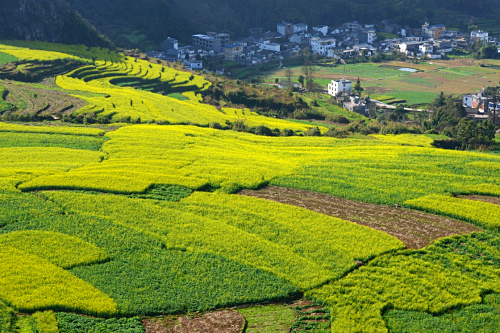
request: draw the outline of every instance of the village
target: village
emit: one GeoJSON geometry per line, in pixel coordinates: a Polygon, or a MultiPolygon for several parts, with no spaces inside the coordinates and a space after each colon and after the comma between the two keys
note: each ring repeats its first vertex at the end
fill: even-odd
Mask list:
{"type": "Polygon", "coordinates": [[[427,22],[418,28],[402,27],[387,20],[383,20],[380,25],[368,24],[362,25],[355,21],[343,24],[339,27],[317,26],[311,28],[305,23],[297,23],[283,22],[277,23],[275,31],[265,31],[261,28],[250,29],[248,37],[233,39],[226,33],[208,32],[204,34],[193,34],[191,45],[181,46],[175,38],[168,37],[161,44],[161,50],[148,52],[148,56],[170,61],[182,61],[188,69],[196,70],[203,69],[203,60],[218,59],[234,62],[250,66],[296,57],[306,52],[321,58],[341,59],[345,60],[359,56],[370,57],[379,54],[386,54],[396,51],[413,58],[439,59],[456,50],[468,50],[473,43],[481,43],[493,45],[498,49],[500,45],[496,38],[490,36],[487,31],[473,30],[469,33],[448,29],[442,24],[431,25],[427,22]]]}
{"type": "MultiPolygon", "coordinates": [[[[261,28],[250,29],[248,37],[232,39],[229,34],[213,32],[192,35],[192,45],[180,46],[176,38],[168,37],[161,44],[161,50],[148,52],[147,56],[174,62],[180,62],[188,69],[213,71],[220,75],[229,74],[223,65],[212,67],[217,59],[219,64],[230,63],[251,67],[269,63],[282,63],[287,60],[296,59],[306,54],[319,59],[329,59],[343,64],[361,59],[386,55],[400,55],[406,59],[427,60],[445,59],[452,52],[468,52],[472,45],[493,46],[496,53],[500,52],[500,42],[486,31],[474,29],[467,33],[452,29],[448,29],[442,24],[431,25],[427,21],[419,28],[403,27],[385,19],[379,25],[371,24],[361,24],[356,21],[345,23],[337,27],[321,26],[310,27],[305,23],[278,22],[275,31],[265,31],[261,28]],[[207,63],[211,66],[204,68],[207,63]]],[[[397,106],[374,100],[370,100],[369,96],[362,97],[351,90],[352,84],[348,79],[332,80],[328,87],[323,87],[323,92],[335,98],[338,104],[351,111],[368,115],[370,108],[394,110],[397,106]]],[[[481,120],[495,118],[498,97],[489,95],[483,91],[463,96],[463,104],[470,119],[481,120]]],[[[295,83],[283,81],[276,84],[282,88],[289,88],[289,84],[294,84],[295,90],[300,86],[295,83]]],[[[404,107],[407,112],[422,112],[426,110],[404,107]]]]}

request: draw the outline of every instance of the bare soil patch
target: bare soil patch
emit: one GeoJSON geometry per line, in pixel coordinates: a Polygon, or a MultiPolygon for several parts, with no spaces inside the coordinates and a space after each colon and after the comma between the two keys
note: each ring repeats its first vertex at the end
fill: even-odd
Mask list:
{"type": "Polygon", "coordinates": [[[452,218],[434,215],[400,207],[394,207],[369,204],[340,198],[325,194],[281,187],[269,186],[259,191],[247,190],[240,191],[238,194],[270,200],[286,204],[297,206],[373,228],[387,233],[399,239],[409,248],[417,249],[425,247],[436,239],[456,234],[465,234],[481,230],[475,226],[452,218]]]}
{"type": "Polygon", "coordinates": [[[485,196],[477,195],[461,195],[457,197],[464,199],[479,201],[500,205],[500,197],[485,196]]]}
{"type": "Polygon", "coordinates": [[[201,333],[242,333],[246,322],[243,316],[239,313],[235,311],[226,310],[222,311],[214,312],[195,317],[187,316],[176,318],[169,317],[143,320],[143,324],[147,333],[190,333],[194,332],[201,333]]]}
{"type": "Polygon", "coordinates": [[[2,85],[7,89],[8,93],[5,99],[6,101],[15,105],[19,108],[14,112],[19,115],[26,115],[44,117],[51,116],[58,120],[63,114],[69,114],[74,112],[86,105],[86,102],[82,100],[69,95],[68,93],[61,92],[59,91],[30,86],[26,84],[19,84],[12,81],[4,81],[2,85]]]}

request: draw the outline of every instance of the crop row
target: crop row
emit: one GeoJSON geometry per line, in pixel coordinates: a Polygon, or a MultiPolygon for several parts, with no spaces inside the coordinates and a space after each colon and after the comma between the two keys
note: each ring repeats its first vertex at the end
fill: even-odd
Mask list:
{"type": "Polygon", "coordinates": [[[79,127],[53,126],[28,126],[24,125],[12,124],[0,122],[0,132],[8,132],[31,133],[60,134],[74,135],[89,136],[100,136],[104,135],[105,131],[97,128],[79,127]]]}
{"type": "Polygon", "coordinates": [[[140,191],[152,184],[160,183],[185,186],[195,189],[207,184],[228,192],[233,192],[241,188],[256,188],[265,183],[326,193],[361,201],[386,204],[402,204],[406,201],[432,194],[471,192],[470,186],[482,185],[482,193],[495,194],[498,189],[498,171],[493,168],[478,167],[475,162],[494,164],[500,161],[498,156],[456,151],[449,151],[423,147],[401,146],[379,140],[364,140],[304,137],[290,137],[270,138],[241,133],[185,126],[170,126],[138,125],[125,127],[106,135],[111,139],[103,145],[103,151],[110,157],[101,163],[76,169],[69,172],[37,178],[19,187],[26,190],[57,188],[91,189],[115,192],[140,191]],[[455,166],[458,160],[460,167],[455,166]]]}
{"type": "Polygon", "coordinates": [[[12,132],[0,132],[0,148],[17,147],[55,147],[90,150],[98,151],[101,147],[106,138],[102,137],[98,137],[74,135],[58,134],[32,133],[26,133],[20,132],[16,133],[12,132]]]}

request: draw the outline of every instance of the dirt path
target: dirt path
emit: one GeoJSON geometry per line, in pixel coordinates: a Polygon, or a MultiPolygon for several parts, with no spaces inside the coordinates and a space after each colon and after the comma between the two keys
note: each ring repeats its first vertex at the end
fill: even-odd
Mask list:
{"type": "Polygon", "coordinates": [[[479,201],[500,205],[500,197],[485,196],[477,195],[461,195],[457,197],[464,199],[479,201]]]}
{"type": "Polygon", "coordinates": [[[353,201],[324,194],[301,190],[269,186],[259,191],[245,190],[239,192],[240,195],[256,197],[305,208],[324,214],[350,221],[383,231],[398,238],[409,248],[418,249],[426,246],[436,239],[456,234],[465,234],[480,230],[476,226],[454,219],[425,213],[414,210],[396,207],[384,206],[353,201]]]}

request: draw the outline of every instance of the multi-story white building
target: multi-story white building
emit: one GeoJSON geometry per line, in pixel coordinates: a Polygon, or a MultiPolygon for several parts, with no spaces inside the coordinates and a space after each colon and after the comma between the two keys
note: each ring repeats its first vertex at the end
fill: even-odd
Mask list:
{"type": "Polygon", "coordinates": [[[322,56],[326,56],[328,54],[328,50],[336,47],[336,39],[332,38],[325,39],[317,38],[311,38],[310,43],[312,50],[313,54],[318,54],[322,56]]]}
{"type": "Polygon", "coordinates": [[[230,35],[225,33],[208,32],[207,35],[197,34],[192,36],[192,45],[196,47],[200,47],[212,50],[219,52],[223,50],[226,45],[230,44],[230,35]]]}
{"type": "Polygon", "coordinates": [[[282,22],[277,24],[277,32],[280,33],[281,36],[291,36],[294,32],[294,27],[293,23],[287,22],[282,22]]]}
{"type": "Polygon", "coordinates": [[[375,29],[363,29],[360,37],[360,41],[364,42],[362,43],[372,44],[376,39],[376,33],[375,29]]]}
{"type": "Polygon", "coordinates": [[[474,30],[476,31],[471,31],[470,37],[471,39],[471,41],[475,42],[476,41],[487,42],[488,40],[489,35],[488,32],[479,30],[474,30]]]}
{"type": "Polygon", "coordinates": [[[350,94],[351,92],[352,86],[352,82],[343,78],[339,80],[332,80],[330,84],[328,86],[328,94],[332,96],[336,96],[340,92],[344,92],[350,94]]]}

